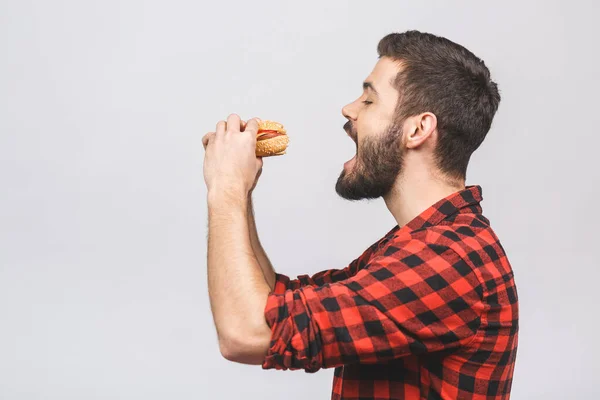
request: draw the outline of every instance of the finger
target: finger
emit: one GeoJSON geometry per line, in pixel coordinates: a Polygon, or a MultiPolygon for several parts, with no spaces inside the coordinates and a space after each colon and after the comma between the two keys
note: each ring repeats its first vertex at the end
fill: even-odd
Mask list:
{"type": "Polygon", "coordinates": [[[203,146],[205,150],[209,143],[214,137],[216,133],[217,132],[208,132],[202,139],[203,146]]]}
{"type": "Polygon", "coordinates": [[[211,132],[205,134],[202,139],[202,143],[205,150],[206,150],[206,148],[210,139],[210,136],[211,132]]]}
{"type": "Polygon", "coordinates": [[[241,121],[240,117],[236,114],[230,114],[227,119],[227,131],[230,132],[240,132],[241,121]]]}
{"type": "MultiPolygon", "coordinates": [[[[242,121],[243,127],[244,131],[247,126],[247,123],[251,121],[249,120],[247,121],[242,121]]],[[[254,119],[258,121],[260,124],[261,119],[257,117],[255,117],[251,118],[254,119]]]]}
{"type": "Polygon", "coordinates": [[[247,123],[246,121],[241,121],[241,131],[244,131],[245,128],[247,123]]]}
{"type": "Polygon", "coordinates": [[[257,118],[252,118],[246,125],[245,133],[246,132],[252,132],[256,135],[258,132],[258,123],[257,118]]]}
{"type": "Polygon", "coordinates": [[[226,121],[225,121],[222,120],[218,122],[216,126],[216,135],[220,136],[224,135],[226,131],[227,125],[226,121]]]}
{"type": "MultiPolygon", "coordinates": [[[[258,124],[259,123],[261,122],[261,119],[257,117],[253,117],[255,118],[252,118],[252,120],[256,120],[258,124]]],[[[247,121],[250,122],[250,120],[247,121]]]]}
{"type": "MultiPolygon", "coordinates": [[[[247,126],[247,124],[250,120],[246,121],[242,121],[242,131],[246,131],[245,130],[247,126]]],[[[257,117],[252,118],[255,119],[259,122],[261,121],[261,119],[257,117]]]]}

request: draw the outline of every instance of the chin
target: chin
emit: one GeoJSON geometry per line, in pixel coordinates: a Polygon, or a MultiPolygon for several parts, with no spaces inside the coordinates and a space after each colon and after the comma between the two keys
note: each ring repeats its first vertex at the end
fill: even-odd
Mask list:
{"type": "Polygon", "coordinates": [[[368,173],[365,172],[358,160],[352,165],[344,168],[340,174],[336,183],[335,188],[336,193],[344,199],[352,201],[377,199],[385,196],[390,193],[400,173],[400,169],[384,170],[376,167],[367,169],[368,173]]]}

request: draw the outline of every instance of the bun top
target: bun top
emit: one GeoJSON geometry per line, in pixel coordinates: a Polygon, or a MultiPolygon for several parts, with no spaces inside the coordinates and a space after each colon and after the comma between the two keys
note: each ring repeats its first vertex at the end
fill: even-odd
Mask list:
{"type": "Polygon", "coordinates": [[[286,131],[281,123],[275,122],[276,121],[265,120],[261,120],[258,125],[259,127],[258,132],[269,130],[275,131],[283,133],[286,133],[286,131]]]}

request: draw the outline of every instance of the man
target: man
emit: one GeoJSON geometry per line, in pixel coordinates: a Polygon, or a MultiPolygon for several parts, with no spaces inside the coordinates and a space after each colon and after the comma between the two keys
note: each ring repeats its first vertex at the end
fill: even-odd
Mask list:
{"type": "Polygon", "coordinates": [[[251,195],[263,164],[254,154],[258,121],[251,119],[247,124],[234,113],[203,138],[205,148],[204,175],[208,190],[209,220],[208,259],[209,294],[221,352],[227,360],[279,369],[302,369],[311,373],[323,368],[335,368],[332,399],[509,399],[517,347],[518,303],[511,265],[487,218],[482,215],[482,187],[465,185],[468,160],[485,138],[501,98],[485,64],[465,48],[441,37],[415,31],[386,35],[378,45],[379,60],[363,85],[363,94],[341,111],[348,120],[344,128],[357,145],[357,155],[345,164],[335,187],[341,198],[356,200],[382,197],[398,224],[345,268],[324,271],[293,280],[275,272],[258,240],[252,210],[251,195]]]}

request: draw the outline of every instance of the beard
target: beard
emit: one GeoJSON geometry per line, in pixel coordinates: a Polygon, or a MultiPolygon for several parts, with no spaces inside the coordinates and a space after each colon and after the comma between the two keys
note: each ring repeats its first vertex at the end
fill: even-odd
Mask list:
{"type": "MultiPolygon", "coordinates": [[[[338,195],[347,200],[377,199],[389,193],[398,177],[401,173],[404,153],[401,146],[402,130],[402,124],[392,122],[383,134],[372,137],[366,137],[361,145],[360,154],[358,152],[358,144],[356,159],[349,168],[344,168],[337,180],[335,188],[338,195]]],[[[357,143],[357,135],[350,121],[343,127],[357,143]]]]}

